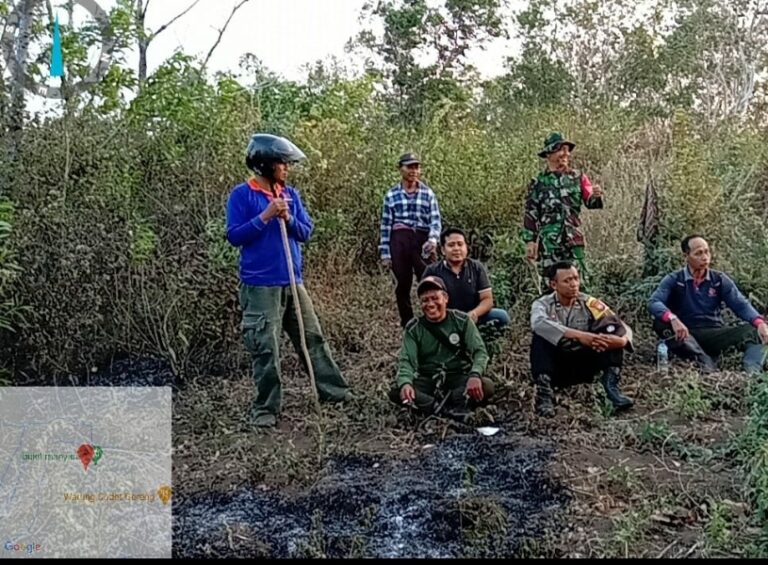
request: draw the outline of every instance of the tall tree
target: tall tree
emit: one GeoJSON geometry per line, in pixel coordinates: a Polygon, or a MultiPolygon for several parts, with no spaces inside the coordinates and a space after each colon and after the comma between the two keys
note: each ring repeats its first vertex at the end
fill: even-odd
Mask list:
{"type": "Polygon", "coordinates": [[[187,5],[182,11],[178,13],[154,32],[150,31],[146,28],[146,16],[151,0],[129,0],[135,15],[135,21],[137,33],[137,39],[139,58],[138,74],[139,88],[146,82],[147,74],[147,52],[151,43],[162,33],[182,17],[192,10],[201,0],[194,0],[187,5]]]}
{"type": "Polygon", "coordinates": [[[24,125],[26,80],[29,60],[29,47],[32,37],[36,2],[32,0],[19,0],[12,18],[5,22],[5,26],[11,26],[10,34],[12,38],[9,43],[3,46],[10,54],[8,58],[10,74],[10,86],[9,107],[7,117],[7,126],[9,133],[7,155],[11,163],[15,161],[18,150],[20,135],[24,125]]]}
{"type": "Polygon", "coordinates": [[[399,115],[411,118],[441,99],[466,100],[470,94],[470,81],[477,76],[467,58],[470,48],[484,49],[491,39],[507,36],[501,12],[506,0],[444,0],[435,5],[424,0],[379,0],[364,6],[361,18],[372,25],[360,33],[350,45],[350,49],[362,49],[374,56],[368,61],[370,70],[382,74],[395,101],[395,107],[399,115]],[[383,27],[383,34],[375,33],[372,28],[375,23],[383,27]]]}
{"type": "Polygon", "coordinates": [[[768,59],[768,45],[763,39],[768,31],[768,6],[764,0],[736,0],[727,3],[714,0],[655,0],[640,4],[626,0],[561,0],[532,0],[518,16],[524,53],[537,56],[515,60],[516,64],[526,65],[533,61],[549,61],[561,66],[573,77],[572,102],[581,107],[600,105],[628,105],[647,114],[671,116],[676,108],[693,110],[710,123],[745,115],[752,104],[768,59]]]}

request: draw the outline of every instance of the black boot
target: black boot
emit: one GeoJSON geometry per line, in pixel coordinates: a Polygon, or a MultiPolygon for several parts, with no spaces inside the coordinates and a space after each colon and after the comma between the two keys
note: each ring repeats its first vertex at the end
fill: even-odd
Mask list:
{"type": "Polygon", "coordinates": [[[536,411],[539,416],[550,418],[554,416],[555,414],[553,403],[553,393],[551,385],[551,379],[549,375],[541,374],[534,377],[534,381],[536,386],[536,399],[535,401],[536,411]]]}
{"type": "Polygon", "coordinates": [[[615,409],[620,410],[631,408],[634,404],[632,400],[622,395],[619,385],[620,377],[620,368],[616,367],[609,367],[603,373],[601,381],[607,396],[613,405],[615,409]]]}

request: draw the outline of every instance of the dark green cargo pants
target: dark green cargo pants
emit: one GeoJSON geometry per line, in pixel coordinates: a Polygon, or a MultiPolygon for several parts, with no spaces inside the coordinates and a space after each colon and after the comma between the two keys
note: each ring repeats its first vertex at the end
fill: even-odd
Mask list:
{"type": "MultiPolygon", "coordinates": [[[[306,371],[306,365],[301,345],[299,328],[290,287],[262,287],[242,284],[240,290],[240,302],[243,312],[242,333],[245,346],[252,358],[252,372],[257,390],[251,416],[255,418],[265,414],[279,414],[282,397],[280,370],[279,342],[282,329],[287,332],[306,371]]],[[[307,344],[320,399],[326,401],[343,401],[348,391],[348,386],[332,356],[324,337],[310,298],[303,285],[298,285],[297,289],[300,303],[307,344]]]]}
{"type": "Polygon", "coordinates": [[[684,358],[696,358],[694,351],[699,347],[709,359],[705,359],[707,365],[715,366],[715,359],[731,348],[744,352],[742,363],[745,371],[749,373],[761,372],[765,366],[767,349],[761,342],[758,332],[752,325],[745,323],[729,326],[706,328],[689,328],[690,336],[685,342],[679,342],[674,339],[674,331],[670,324],[654,320],[654,329],[658,336],[666,340],[670,351],[684,358]]]}
{"type": "MultiPolygon", "coordinates": [[[[460,409],[472,409],[487,404],[495,392],[495,385],[489,378],[481,377],[483,392],[483,400],[479,403],[465,396],[466,386],[470,376],[462,376],[453,379],[439,390],[436,381],[426,378],[416,378],[412,384],[415,394],[414,404],[417,409],[425,414],[432,414],[436,406],[436,401],[440,402],[445,399],[445,410],[460,409]]],[[[400,387],[396,386],[390,389],[389,396],[391,402],[402,406],[400,395],[400,387]]]]}

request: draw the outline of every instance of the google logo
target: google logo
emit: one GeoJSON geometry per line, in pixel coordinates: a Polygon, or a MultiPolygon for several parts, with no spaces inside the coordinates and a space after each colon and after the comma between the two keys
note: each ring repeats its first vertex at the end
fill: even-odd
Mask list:
{"type": "Polygon", "coordinates": [[[30,554],[41,551],[42,547],[40,543],[18,544],[20,543],[5,542],[4,548],[6,551],[23,552],[30,554]]]}

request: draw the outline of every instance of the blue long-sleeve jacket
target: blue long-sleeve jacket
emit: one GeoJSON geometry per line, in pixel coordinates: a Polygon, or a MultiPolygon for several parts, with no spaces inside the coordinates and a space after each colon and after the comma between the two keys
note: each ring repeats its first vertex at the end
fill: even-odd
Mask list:
{"type": "Polygon", "coordinates": [[[687,267],[665,277],[649,299],[648,309],[655,318],[663,322],[669,321],[669,317],[673,312],[688,328],[720,327],[724,324],[721,314],[721,306],[724,302],[739,318],[754,325],[763,318],[738,289],[735,283],[724,273],[710,269],[705,278],[697,288],[687,267]]]}
{"type": "MultiPolygon", "coordinates": [[[[236,186],[232,191],[228,199],[226,232],[228,243],[240,248],[240,278],[243,283],[256,286],[288,286],[290,282],[289,275],[278,218],[274,218],[265,224],[259,216],[267,207],[273,197],[257,187],[253,180],[236,186]]],[[[298,192],[294,187],[286,186],[280,196],[288,201],[290,217],[287,227],[296,283],[302,283],[302,258],[300,244],[308,240],[313,230],[313,223],[304,207],[298,192]]]]}

